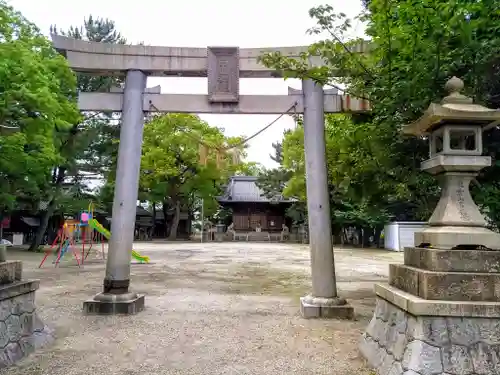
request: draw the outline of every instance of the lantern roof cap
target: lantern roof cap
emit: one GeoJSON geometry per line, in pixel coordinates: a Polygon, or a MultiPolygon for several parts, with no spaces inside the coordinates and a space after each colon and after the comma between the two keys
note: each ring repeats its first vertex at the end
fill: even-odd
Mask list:
{"type": "Polygon", "coordinates": [[[442,99],[440,103],[432,103],[418,120],[403,127],[403,133],[417,136],[429,133],[441,126],[445,124],[452,124],[464,126],[473,125],[487,126],[494,122],[500,122],[500,111],[488,108],[478,104],[473,104],[473,99],[460,93],[464,87],[464,82],[459,78],[454,76],[447,81],[444,87],[449,94],[442,99]]]}

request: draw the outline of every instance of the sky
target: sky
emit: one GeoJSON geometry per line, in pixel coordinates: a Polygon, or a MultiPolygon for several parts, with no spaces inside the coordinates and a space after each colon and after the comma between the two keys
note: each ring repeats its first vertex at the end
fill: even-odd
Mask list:
{"type": "MultiPolygon", "coordinates": [[[[50,25],[55,24],[60,29],[66,30],[71,26],[81,26],[87,16],[106,18],[115,21],[117,30],[131,43],[143,42],[147,45],[181,47],[238,46],[242,48],[299,46],[311,44],[318,37],[307,35],[306,30],[315,24],[308,14],[309,8],[327,3],[333,6],[336,11],[344,13],[353,18],[361,11],[361,0],[304,0],[295,2],[287,0],[269,0],[235,1],[225,0],[171,1],[143,0],[139,1],[99,0],[72,1],[64,0],[7,0],[7,2],[48,35],[50,25]]],[[[277,118],[277,115],[229,115],[200,115],[209,125],[223,127],[227,136],[250,136],[277,118]]],[[[283,116],[273,126],[249,142],[247,161],[258,162],[269,168],[276,166],[269,156],[273,152],[272,143],[282,139],[283,131],[294,126],[293,120],[288,116],[283,116]]],[[[288,86],[300,89],[300,81],[274,78],[240,79],[240,94],[286,94],[288,86]]],[[[148,87],[161,85],[162,93],[207,94],[207,78],[148,78],[148,87]]],[[[357,21],[353,21],[355,34],[362,33],[363,25],[357,21]]]]}

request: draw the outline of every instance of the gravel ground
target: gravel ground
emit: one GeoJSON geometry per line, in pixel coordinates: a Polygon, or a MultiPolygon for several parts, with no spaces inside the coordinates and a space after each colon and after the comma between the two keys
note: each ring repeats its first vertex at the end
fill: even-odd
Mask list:
{"type": "Polygon", "coordinates": [[[368,323],[374,308],[373,283],[387,278],[388,262],[401,262],[402,254],[372,250],[335,250],[339,293],[355,307],[357,322],[300,319],[298,312],[298,298],[308,292],[310,284],[308,248],[303,245],[231,243],[206,244],[192,243],[136,243],[134,249],[151,257],[152,264],[132,266],[132,290],[146,294],[146,310],[136,316],[88,317],[81,314],[82,302],[100,291],[104,272],[104,262],[94,258],[80,270],[68,256],[57,270],[48,262],[43,269],[37,269],[41,255],[11,252],[10,257],[24,260],[24,278],[41,278],[41,287],[37,294],[38,311],[46,323],[55,330],[58,339],[52,346],[44,348],[2,373],[8,375],[57,375],[98,374],[115,375],[178,374],[187,375],[302,374],[369,375],[357,350],[359,336],[368,323]]]}

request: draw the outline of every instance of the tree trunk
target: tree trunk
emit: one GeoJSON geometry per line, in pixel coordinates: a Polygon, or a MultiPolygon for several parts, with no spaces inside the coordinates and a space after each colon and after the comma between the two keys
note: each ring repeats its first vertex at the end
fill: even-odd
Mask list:
{"type": "Polygon", "coordinates": [[[29,251],[36,251],[40,245],[47,228],[49,221],[53,214],[55,210],[56,205],[56,201],[60,188],[65,177],[66,168],[62,167],[58,167],[57,176],[54,172],[53,177],[55,177],[55,182],[53,179],[54,187],[54,193],[50,200],[47,210],[43,213],[40,221],[40,225],[29,247],[29,251]]]}
{"type": "Polygon", "coordinates": [[[349,244],[349,240],[347,232],[347,230],[344,226],[342,229],[342,238],[341,236],[342,240],[341,243],[342,245],[349,244]]]}
{"type": "Polygon", "coordinates": [[[363,236],[362,247],[364,248],[369,247],[371,246],[370,239],[371,236],[373,232],[373,228],[365,227],[362,228],[363,236]]]}
{"type": "Polygon", "coordinates": [[[3,238],[3,219],[4,217],[3,212],[0,212],[0,242],[3,238]]]}
{"type": "Polygon", "coordinates": [[[376,245],[377,248],[383,247],[384,246],[380,243],[381,241],[381,235],[383,228],[376,228],[374,234],[374,241],[376,245]]]}
{"type": "Polygon", "coordinates": [[[46,211],[44,211],[40,220],[40,224],[34,237],[29,247],[29,251],[36,251],[42,243],[42,240],[47,229],[49,221],[53,214],[55,210],[56,204],[56,199],[53,197],[49,203],[46,211]]]}
{"type": "Polygon", "coordinates": [[[362,230],[360,227],[356,226],[355,229],[355,238],[353,238],[353,245],[357,246],[361,246],[362,244],[362,230]]]}
{"type": "Polygon", "coordinates": [[[151,238],[152,240],[155,236],[156,220],[156,204],[157,203],[153,202],[153,208],[152,206],[153,216],[153,220],[152,227],[151,238]]]}
{"type": "Polygon", "coordinates": [[[164,201],[162,205],[162,210],[164,217],[164,222],[165,238],[168,238],[169,234],[169,229],[168,210],[168,205],[166,201],[164,201]]]}
{"type": "Polygon", "coordinates": [[[169,240],[176,240],[177,238],[177,232],[180,220],[180,202],[178,199],[175,203],[174,215],[172,219],[172,223],[169,236],[168,237],[169,240]]]}

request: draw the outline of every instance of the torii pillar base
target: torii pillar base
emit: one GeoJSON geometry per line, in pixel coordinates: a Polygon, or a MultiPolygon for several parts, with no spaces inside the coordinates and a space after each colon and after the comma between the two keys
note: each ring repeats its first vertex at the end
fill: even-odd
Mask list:
{"type": "Polygon", "coordinates": [[[145,308],[145,295],[138,295],[134,293],[117,294],[105,293],[100,293],[91,300],[88,300],[83,303],[83,312],[87,315],[134,315],[144,310],[145,308]]]}

